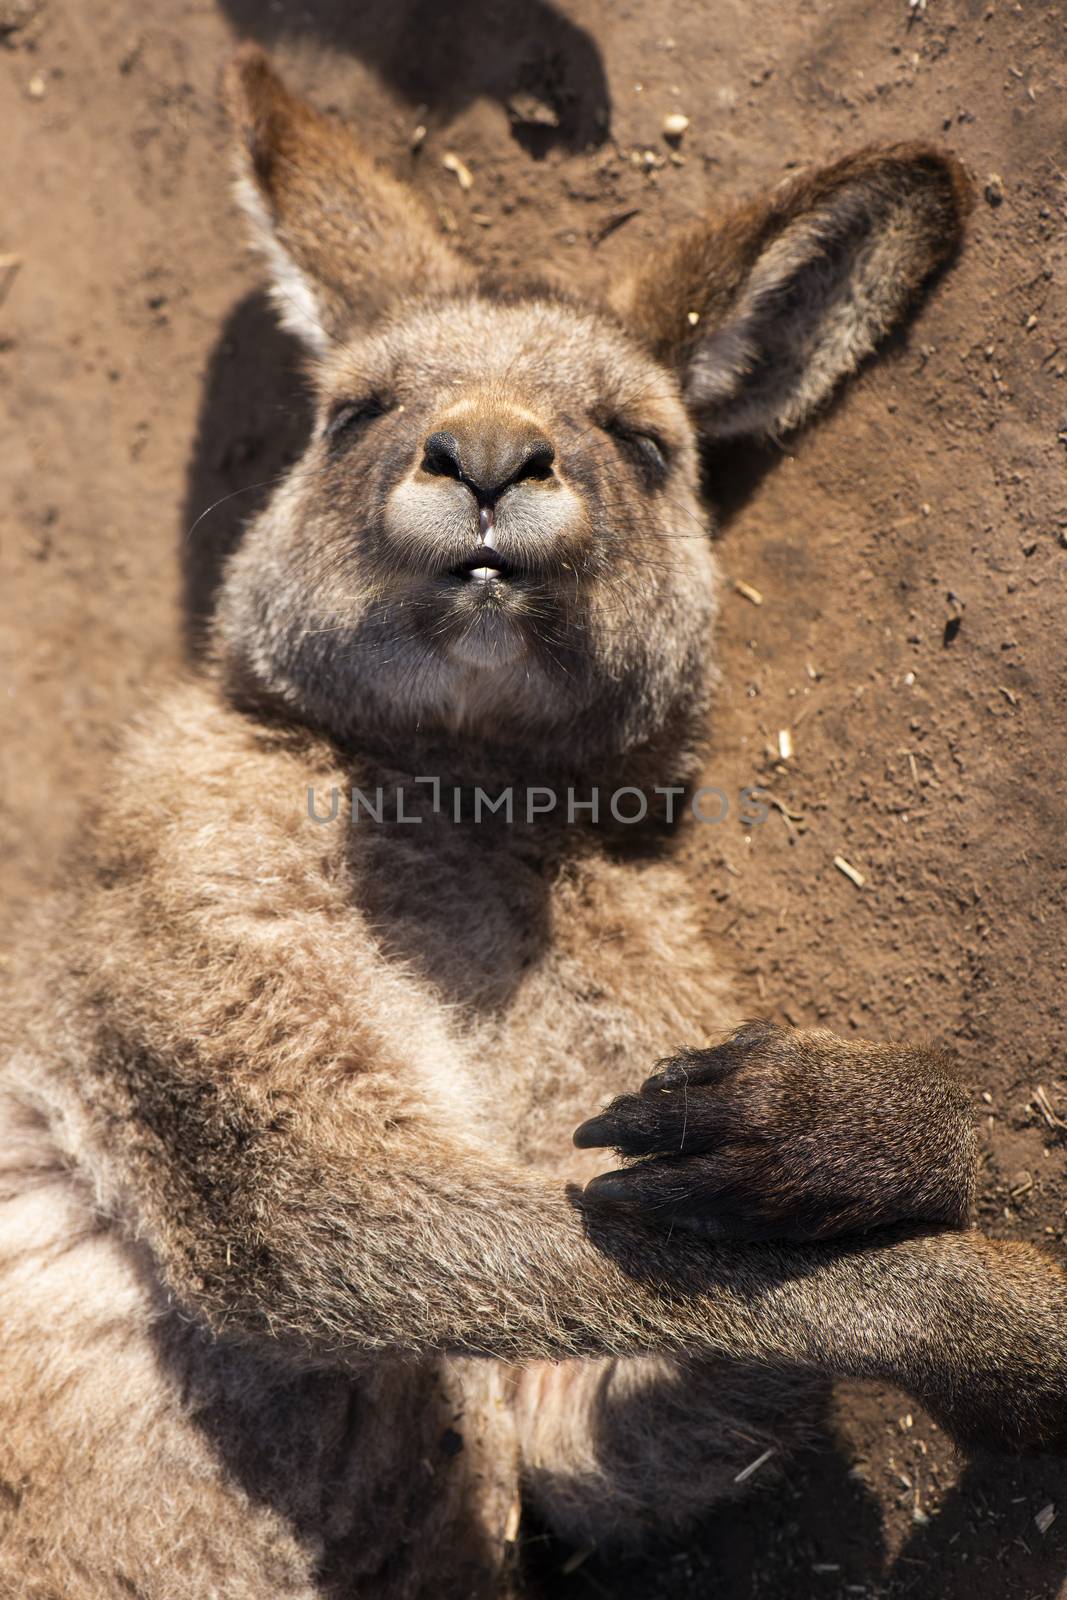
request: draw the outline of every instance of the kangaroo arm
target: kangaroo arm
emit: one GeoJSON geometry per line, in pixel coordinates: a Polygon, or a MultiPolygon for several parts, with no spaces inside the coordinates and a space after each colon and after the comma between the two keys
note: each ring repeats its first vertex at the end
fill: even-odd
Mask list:
{"type": "Polygon", "coordinates": [[[678,1234],[671,1238],[583,1200],[560,1185],[448,1140],[406,1114],[351,1139],[334,1116],[308,1112],[265,1126],[247,1101],[212,1090],[180,1099],[165,1134],[143,1140],[130,1193],[137,1196],[135,1226],[151,1246],[171,1292],[219,1333],[280,1344],[301,1360],[348,1365],[376,1352],[478,1354],[510,1360],[659,1352],[742,1359],[892,1382],[917,1398],[961,1440],[1018,1447],[1067,1441],[1067,1279],[1053,1262],[1028,1246],[991,1241],[971,1231],[900,1235],[849,1246],[713,1246],[678,1234]]]}

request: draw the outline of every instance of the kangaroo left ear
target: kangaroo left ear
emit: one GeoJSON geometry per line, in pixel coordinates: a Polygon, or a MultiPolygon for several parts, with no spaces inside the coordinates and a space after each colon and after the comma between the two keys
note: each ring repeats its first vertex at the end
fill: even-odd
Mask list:
{"type": "Polygon", "coordinates": [[[283,322],[317,353],[381,316],[401,298],[460,292],[474,284],[474,271],[454,254],[421,208],[412,190],[371,162],[347,127],[316,111],[288,91],[261,48],[245,44],[233,56],[224,76],[224,94],[235,136],[239,198],[252,224],[254,238],[270,265],[275,300],[283,322]]]}
{"type": "Polygon", "coordinates": [[[802,423],[898,322],[926,279],[954,254],[972,199],[961,165],[951,155],[920,144],[863,150],[748,205],[694,225],[620,283],[612,302],[634,332],[665,362],[677,369],[686,399],[708,437],[779,434],[802,423]]]}

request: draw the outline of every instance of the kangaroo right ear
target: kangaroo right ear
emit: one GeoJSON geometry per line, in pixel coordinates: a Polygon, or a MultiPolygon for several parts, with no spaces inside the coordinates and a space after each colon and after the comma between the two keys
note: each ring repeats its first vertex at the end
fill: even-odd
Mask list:
{"type": "Polygon", "coordinates": [[[805,421],[901,318],[926,279],[954,253],[971,200],[967,181],[958,163],[947,153],[918,144],[868,149],[801,177],[747,206],[709,216],[666,243],[615,290],[614,303],[632,329],[678,375],[686,401],[709,438],[781,433],[805,421]]]}
{"type": "Polygon", "coordinates": [[[379,316],[392,302],[406,295],[458,292],[473,282],[474,272],[450,250],[405,184],[378,170],[361,151],[346,127],[303,103],[286,89],[262,49],[244,44],[230,62],[223,81],[226,104],[238,141],[238,195],[272,271],[274,297],[284,323],[319,353],[355,327],[379,316]]]}

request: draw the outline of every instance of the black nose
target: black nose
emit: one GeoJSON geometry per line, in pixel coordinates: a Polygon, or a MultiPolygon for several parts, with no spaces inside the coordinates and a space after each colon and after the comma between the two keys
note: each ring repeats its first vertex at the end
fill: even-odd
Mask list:
{"type": "Polygon", "coordinates": [[[423,469],[434,474],[462,479],[463,473],[458,441],[453,434],[446,432],[435,432],[426,439],[424,449],[423,469]]]}
{"type": "Polygon", "coordinates": [[[526,439],[499,437],[493,440],[469,441],[463,446],[453,432],[440,431],[429,435],[424,444],[423,470],[435,475],[448,476],[465,485],[482,504],[492,504],[510,486],[526,479],[548,478],[556,456],[553,446],[542,438],[526,439]]]}

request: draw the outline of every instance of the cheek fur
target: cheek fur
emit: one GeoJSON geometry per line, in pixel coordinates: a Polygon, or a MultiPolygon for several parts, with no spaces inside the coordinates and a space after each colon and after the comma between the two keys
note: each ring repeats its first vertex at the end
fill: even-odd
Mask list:
{"type": "Polygon", "coordinates": [[[407,475],[388,493],[382,518],[383,535],[394,553],[402,559],[418,557],[422,562],[446,568],[456,557],[458,543],[477,543],[478,527],[477,506],[472,496],[460,484],[442,480],[428,481],[407,475]]]}

